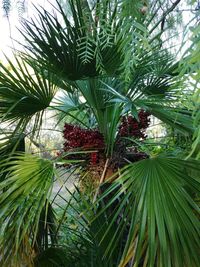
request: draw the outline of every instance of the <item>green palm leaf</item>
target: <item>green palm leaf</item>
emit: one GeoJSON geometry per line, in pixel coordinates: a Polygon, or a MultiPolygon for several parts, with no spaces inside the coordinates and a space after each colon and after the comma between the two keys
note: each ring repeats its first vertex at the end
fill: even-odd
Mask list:
{"type": "Polygon", "coordinates": [[[200,170],[198,162],[178,160],[174,158],[165,158],[160,157],[156,158],[148,159],[132,164],[130,164],[121,171],[119,177],[100,198],[100,202],[111,195],[109,201],[105,202],[106,207],[101,212],[109,208],[117,199],[119,200],[110,216],[111,218],[106,222],[107,226],[103,240],[109,233],[109,229],[115,224],[115,233],[107,244],[107,249],[104,257],[108,257],[118,245],[119,236],[124,236],[126,241],[122,258],[119,266],[125,266],[131,260],[134,266],[174,266],[178,267],[189,266],[199,266],[199,255],[200,234],[199,230],[200,224],[197,215],[199,208],[192,198],[191,193],[199,195],[200,189],[200,183],[198,179],[189,175],[187,170],[192,169],[200,170]],[[188,187],[191,191],[187,191],[188,187]]]}
{"type": "Polygon", "coordinates": [[[11,154],[15,151],[20,152],[24,152],[25,150],[25,135],[18,133],[20,134],[15,134],[14,136],[12,131],[6,131],[2,130],[0,133],[0,156],[3,160],[4,155],[6,157],[10,154],[11,154]]]}
{"type": "Polygon", "coordinates": [[[7,62],[9,67],[6,67],[0,63],[1,70],[0,73],[0,118],[2,122],[17,123],[18,127],[23,131],[28,123],[32,117],[34,117],[35,123],[35,127],[37,126],[39,128],[44,110],[48,107],[56,91],[56,87],[54,85],[52,81],[52,76],[45,71],[41,69],[40,74],[35,70],[32,69],[30,65],[28,65],[19,59],[20,58],[15,57],[15,63],[8,59],[7,62]]]}
{"type": "MultiPolygon", "coordinates": [[[[9,162],[6,160],[1,162],[1,166],[7,174],[5,179],[0,184],[1,191],[0,204],[1,225],[0,227],[1,237],[0,235],[1,243],[1,263],[4,267],[12,263],[16,266],[26,257],[31,259],[31,251],[36,241],[38,230],[40,215],[46,202],[50,195],[52,187],[54,174],[53,167],[53,163],[47,160],[26,154],[21,154],[16,156],[9,162]]],[[[47,209],[46,209],[44,218],[42,219],[46,220],[47,213],[47,209]]]]}
{"type": "MultiPolygon", "coordinates": [[[[86,3],[87,7],[85,10],[85,2],[77,1],[69,1],[67,10],[65,12],[58,1],[55,10],[59,16],[54,16],[42,8],[38,11],[38,24],[34,21],[26,21],[22,32],[21,32],[27,42],[26,48],[30,51],[33,59],[41,64],[44,69],[49,69],[60,78],[65,81],[70,80],[79,80],[88,77],[95,77],[102,73],[112,75],[118,73],[120,68],[124,68],[128,61],[127,50],[130,47],[134,38],[134,43],[139,43],[141,39],[145,39],[143,34],[146,30],[142,25],[136,22],[120,16],[119,15],[122,8],[120,3],[116,2],[111,4],[107,1],[101,1],[96,4],[95,12],[91,11],[86,3]]],[[[135,58],[134,53],[130,52],[129,57],[135,58]]]]}
{"type": "Polygon", "coordinates": [[[174,107],[169,105],[166,105],[166,101],[159,101],[159,99],[154,98],[153,100],[149,99],[150,100],[140,100],[135,103],[140,107],[145,109],[151,113],[153,115],[158,118],[165,123],[175,129],[176,129],[184,134],[184,133],[188,134],[192,134],[194,131],[192,112],[188,110],[181,107],[174,107]]]}
{"type": "Polygon", "coordinates": [[[65,91],[60,91],[62,92],[60,96],[55,98],[52,103],[51,108],[57,112],[58,123],[59,123],[64,120],[66,121],[64,122],[76,123],[80,124],[87,128],[91,125],[92,117],[92,113],[91,115],[90,109],[85,101],[81,101],[80,98],[80,93],[76,88],[72,87],[73,89],[73,93],[72,93],[65,91]]]}

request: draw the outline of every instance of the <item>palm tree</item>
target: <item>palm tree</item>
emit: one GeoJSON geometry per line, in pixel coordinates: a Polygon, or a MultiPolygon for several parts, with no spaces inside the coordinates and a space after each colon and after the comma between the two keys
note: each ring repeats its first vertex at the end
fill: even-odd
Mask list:
{"type": "Polygon", "coordinates": [[[200,170],[197,160],[173,153],[153,154],[144,140],[129,138],[121,138],[119,143],[119,129],[122,117],[127,115],[139,121],[139,112],[143,110],[158,118],[183,135],[191,136],[195,130],[192,119],[192,111],[185,107],[185,95],[191,92],[184,87],[184,82],[179,70],[179,64],[170,53],[160,46],[161,36],[156,27],[152,26],[153,17],[144,16],[141,10],[141,5],[135,6],[136,16],[124,16],[124,4],[120,1],[96,1],[94,7],[90,1],[69,1],[67,14],[58,1],[55,10],[58,15],[53,15],[42,9],[38,9],[38,21],[24,21],[24,29],[21,33],[26,40],[25,49],[14,56],[14,61],[7,58],[9,69],[0,63],[0,114],[1,122],[13,126],[12,131],[3,131],[1,135],[0,149],[1,161],[1,191],[0,204],[1,212],[0,237],[1,265],[6,266],[21,266],[25,264],[40,266],[171,266],[180,267],[199,266],[199,238],[198,201],[200,185],[197,176],[200,170]],[[89,131],[97,131],[103,138],[104,145],[100,148],[104,158],[104,164],[101,176],[103,182],[108,166],[120,155],[119,144],[133,142],[137,148],[142,147],[145,151],[145,158],[137,162],[126,159],[126,144],[123,150],[126,164],[116,167],[116,173],[112,175],[107,189],[95,192],[95,197],[91,199],[77,188],[76,193],[71,193],[71,198],[77,206],[73,207],[76,212],[81,230],[71,249],[59,242],[59,233],[65,221],[65,215],[71,202],[67,200],[61,218],[57,222],[52,199],[52,190],[55,179],[59,179],[59,171],[54,164],[58,162],[73,163],[70,172],[80,167],[84,163],[77,155],[97,152],[100,147],[90,147],[86,150],[81,147],[67,151],[58,157],[50,160],[19,151],[19,143],[25,136],[35,139],[39,134],[44,112],[48,108],[55,110],[61,114],[61,118],[72,118],[75,125],[89,131]],[[64,94],[57,100],[55,96],[59,89],[64,94]]]}

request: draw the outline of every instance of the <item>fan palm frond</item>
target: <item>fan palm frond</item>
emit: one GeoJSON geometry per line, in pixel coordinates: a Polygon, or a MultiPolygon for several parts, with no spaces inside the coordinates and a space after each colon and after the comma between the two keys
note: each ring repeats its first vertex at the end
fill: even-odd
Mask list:
{"type": "Polygon", "coordinates": [[[193,120],[192,116],[192,112],[188,110],[183,108],[175,107],[165,106],[166,102],[164,101],[158,101],[160,100],[155,98],[153,101],[148,101],[142,100],[137,102],[138,106],[142,107],[148,111],[153,115],[174,129],[176,129],[184,134],[190,134],[194,133],[193,120]],[[156,104],[156,102],[160,102],[160,104],[156,104]]]}
{"type": "Polygon", "coordinates": [[[25,152],[25,135],[21,133],[20,133],[13,135],[13,132],[11,131],[0,130],[0,157],[3,159],[4,156],[8,156],[10,153],[10,156],[13,152],[17,151],[18,152],[25,152]]]}
{"type": "MultiPolygon", "coordinates": [[[[64,80],[78,80],[87,77],[95,77],[101,73],[105,73],[111,75],[115,74],[123,64],[122,64],[127,53],[127,47],[130,47],[133,38],[129,36],[130,32],[135,37],[135,41],[145,36],[139,33],[146,29],[136,22],[127,23],[128,19],[118,17],[121,6],[116,2],[110,5],[108,1],[100,1],[96,6],[96,12],[92,12],[89,8],[85,13],[82,1],[75,1],[69,1],[69,6],[68,13],[65,13],[58,1],[55,10],[59,16],[54,16],[43,9],[37,10],[38,14],[38,22],[31,21],[25,21],[22,33],[27,43],[26,48],[31,52],[33,59],[42,64],[43,68],[50,68],[53,73],[64,80]],[[127,46],[125,49],[125,43],[127,46]]],[[[131,56],[133,59],[134,55],[132,52],[131,56]]]]}
{"type": "Polygon", "coordinates": [[[19,58],[15,57],[15,63],[8,59],[7,61],[9,66],[7,67],[0,63],[0,116],[1,122],[14,123],[18,128],[22,127],[22,132],[32,117],[35,121],[35,127],[39,128],[44,110],[48,107],[56,91],[56,88],[52,82],[52,78],[50,74],[46,73],[43,69],[39,75],[37,71],[32,70],[30,66],[26,65],[22,60],[21,62],[19,58]]]}
{"type": "Polygon", "coordinates": [[[191,193],[199,195],[200,187],[199,179],[195,177],[190,176],[187,170],[194,169],[200,171],[199,164],[195,161],[186,161],[173,158],[158,157],[144,160],[129,165],[119,172],[119,178],[103,193],[98,202],[104,201],[104,208],[99,212],[101,213],[107,210],[110,217],[105,223],[105,229],[107,227],[102,240],[107,237],[112,226],[115,226],[115,232],[107,244],[107,249],[105,252],[105,257],[109,257],[117,246],[119,246],[120,236],[124,236],[125,243],[123,255],[119,266],[124,266],[131,261],[134,266],[199,266],[199,259],[198,254],[200,241],[199,224],[198,216],[199,208],[192,197],[191,193]],[[108,202],[105,200],[111,195],[108,202]]]}
{"type": "Polygon", "coordinates": [[[32,258],[33,248],[36,243],[40,218],[41,219],[42,210],[44,214],[43,218],[46,222],[48,211],[48,206],[46,202],[50,195],[52,187],[54,175],[53,164],[51,161],[39,158],[32,155],[24,154],[20,154],[13,157],[10,161],[6,160],[2,161],[0,166],[6,174],[5,180],[0,183],[1,193],[0,201],[1,213],[1,264],[5,266],[9,265],[11,262],[16,266],[20,265],[26,257],[30,259],[32,258]],[[46,206],[46,211],[42,209],[46,206]]]}
{"type": "Polygon", "coordinates": [[[93,126],[92,123],[92,115],[87,104],[83,98],[81,102],[81,95],[74,86],[73,88],[73,93],[71,93],[66,91],[62,91],[60,95],[61,96],[56,97],[52,103],[51,108],[57,112],[58,122],[59,123],[64,120],[65,120],[65,122],[81,124],[84,127],[88,128],[93,126]]]}

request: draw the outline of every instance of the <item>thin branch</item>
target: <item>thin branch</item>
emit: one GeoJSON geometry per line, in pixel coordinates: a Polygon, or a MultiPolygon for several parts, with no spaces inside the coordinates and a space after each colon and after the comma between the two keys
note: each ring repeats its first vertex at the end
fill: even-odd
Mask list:
{"type": "Polygon", "coordinates": [[[177,9],[176,12],[198,12],[198,9],[177,9]]]}
{"type": "Polygon", "coordinates": [[[182,0],[176,0],[170,8],[164,13],[160,19],[149,32],[150,35],[158,26],[162,21],[166,19],[167,15],[169,15],[169,13],[171,13],[176,7],[180,2],[182,0]]]}

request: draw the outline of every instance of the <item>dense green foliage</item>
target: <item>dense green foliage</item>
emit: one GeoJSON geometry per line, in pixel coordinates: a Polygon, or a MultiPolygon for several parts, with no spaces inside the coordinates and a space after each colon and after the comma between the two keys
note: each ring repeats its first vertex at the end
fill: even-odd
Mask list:
{"type": "Polygon", "coordinates": [[[141,267],[196,267],[200,265],[199,252],[200,236],[199,207],[200,179],[199,150],[199,36],[198,27],[193,29],[192,45],[188,50],[188,55],[179,61],[165,47],[162,37],[165,30],[165,21],[180,1],[176,1],[170,7],[168,1],[163,14],[157,1],[139,1],[134,4],[130,1],[92,1],[70,0],[66,3],[58,1],[53,15],[42,8],[37,9],[38,19],[24,21],[21,33],[26,42],[21,51],[15,51],[14,59],[7,59],[8,67],[0,62],[0,119],[3,124],[0,134],[0,167],[1,173],[0,220],[0,266],[76,266],[123,267],[128,266],[141,267]],[[41,125],[45,119],[44,112],[48,109],[56,111],[60,121],[66,120],[85,129],[97,129],[104,138],[103,159],[103,167],[101,171],[101,183],[111,163],[116,162],[122,152],[122,145],[119,150],[118,133],[122,116],[132,115],[137,121],[141,109],[151,114],[165,124],[176,140],[169,137],[168,149],[157,147],[157,140],[128,139],[134,144],[135,149],[145,152],[146,158],[137,162],[130,161],[123,149],[124,166],[117,165],[109,180],[94,191],[84,191],[75,178],[84,179],[90,170],[82,156],[97,150],[90,148],[90,152],[81,148],[68,151],[50,159],[46,159],[26,152],[19,152],[20,142],[25,136],[35,141],[39,140],[41,125]],[[182,140],[189,140],[188,144],[177,149],[178,137],[182,140]],[[74,179],[74,191],[69,189],[68,179],[74,179]],[[55,194],[53,189],[59,181],[62,185],[55,194]],[[189,74],[193,80],[189,87],[189,74]],[[195,138],[191,148],[191,136],[195,138]],[[154,16],[159,10],[160,18],[154,16]],[[60,164],[66,168],[57,168],[60,164]]]}

